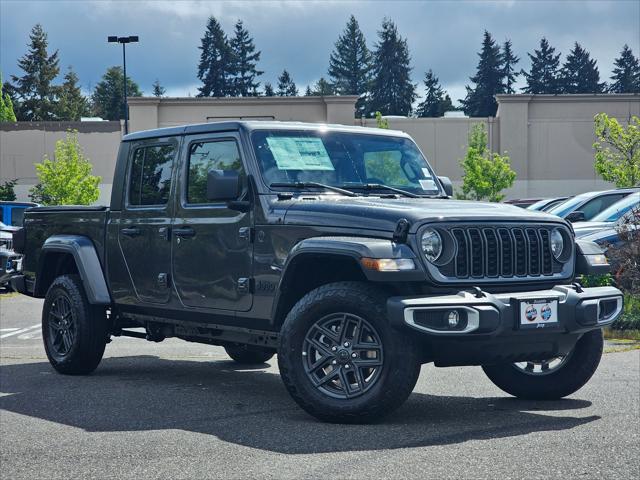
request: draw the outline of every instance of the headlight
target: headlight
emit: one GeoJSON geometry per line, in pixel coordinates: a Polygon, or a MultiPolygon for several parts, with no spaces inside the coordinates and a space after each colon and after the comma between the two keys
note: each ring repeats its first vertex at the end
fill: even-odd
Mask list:
{"type": "Polygon", "coordinates": [[[421,243],[421,247],[423,252],[427,259],[431,262],[435,262],[440,256],[442,252],[442,239],[439,233],[435,230],[431,228],[427,228],[422,234],[421,243]]]}
{"type": "Polygon", "coordinates": [[[554,228],[551,232],[550,238],[551,248],[553,255],[557,259],[562,255],[564,248],[564,238],[562,234],[558,228],[554,228]]]}

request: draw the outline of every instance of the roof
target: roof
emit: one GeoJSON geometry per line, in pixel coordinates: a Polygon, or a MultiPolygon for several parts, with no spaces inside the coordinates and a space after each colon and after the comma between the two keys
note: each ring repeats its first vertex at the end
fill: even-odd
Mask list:
{"type": "Polygon", "coordinates": [[[394,130],[379,129],[367,127],[312,123],[298,122],[263,121],[227,121],[193,124],[175,127],[160,128],[132,133],[123,137],[123,141],[129,141],[178,135],[212,133],[230,131],[243,130],[248,132],[256,130],[287,130],[332,131],[351,132],[355,133],[409,137],[406,133],[394,130]]]}

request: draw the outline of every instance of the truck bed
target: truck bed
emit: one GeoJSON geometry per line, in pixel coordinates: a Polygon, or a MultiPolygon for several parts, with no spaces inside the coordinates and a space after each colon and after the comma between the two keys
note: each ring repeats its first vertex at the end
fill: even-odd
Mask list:
{"type": "Polygon", "coordinates": [[[41,250],[45,240],[53,235],[61,234],[82,235],[90,238],[94,244],[100,260],[104,265],[106,225],[109,215],[109,208],[105,206],[49,206],[30,208],[25,213],[24,227],[26,236],[24,273],[29,277],[35,276],[38,266],[41,250]]]}

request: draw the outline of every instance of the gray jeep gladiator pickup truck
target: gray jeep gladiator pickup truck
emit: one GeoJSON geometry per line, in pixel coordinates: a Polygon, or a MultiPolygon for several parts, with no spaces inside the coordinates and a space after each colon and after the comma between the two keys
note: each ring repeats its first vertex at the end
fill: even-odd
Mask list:
{"type": "Polygon", "coordinates": [[[125,136],[119,149],[110,207],[36,207],[27,211],[23,228],[14,234],[14,248],[24,254],[23,275],[12,280],[18,291],[45,299],[42,317],[43,343],[52,366],[62,374],[89,374],[98,366],[110,337],[131,336],[159,342],[168,337],[223,346],[231,358],[242,363],[263,363],[277,353],[280,373],[289,393],[302,408],[321,420],[335,422],[373,422],[402,404],[413,390],[423,363],[434,362],[436,366],[481,365],[491,381],[510,395],[532,399],[556,399],[574,393],[586,383],[599,365],[603,344],[601,328],[615,320],[623,308],[622,292],[612,287],[584,288],[574,280],[578,275],[608,271],[607,260],[595,243],[576,241],[570,224],[556,217],[507,205],[453,200],[450,180],[436,175],[411,138],[404,133],[376,129],[295,123],[231,121],[144,131],[125,136]]]}

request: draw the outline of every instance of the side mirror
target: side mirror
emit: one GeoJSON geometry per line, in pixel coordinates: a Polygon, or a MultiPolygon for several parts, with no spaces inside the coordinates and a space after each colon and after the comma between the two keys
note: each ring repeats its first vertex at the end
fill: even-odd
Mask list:
{"type": "Polygon", "coordinates": [[[447,196],[453,196],[453,186],[451,181],[449,177],[443,176],[439,176],[438,178],[443,187],[445,192],[447,196]]]}
{"type": "Polygon", "coordinates": [[[233,170],[212,170],[208,172],[206,194],[208,200],[213,201],[229,201],[237,199],[241,191],[241,187],[240,178],[238,172],[233,170]]]}
{"type": "Polygon", "coordinates": [[[577,210],[579,211],[574,211],[568,214],[564,219],[572,223],[586,221],[586,218],[584,213],[585,212],[577,210]]]}

